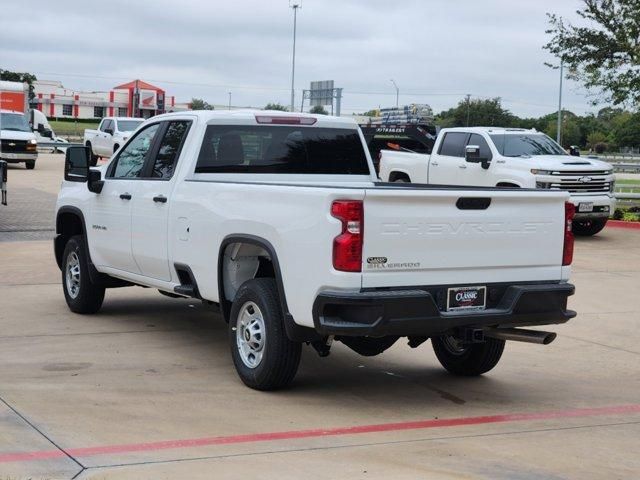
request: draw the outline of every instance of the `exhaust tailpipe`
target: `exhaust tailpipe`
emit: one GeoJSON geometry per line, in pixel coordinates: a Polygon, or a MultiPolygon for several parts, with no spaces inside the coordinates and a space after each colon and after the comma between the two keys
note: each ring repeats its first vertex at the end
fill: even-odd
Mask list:
{"type": "Polygon", "coordinates": [[[557,335],[556,333],[550,332],[530,330],[511,328],[488,328],[484,330],[484,336],[498,339],[523,342],[547,345],[554,341],[557,335]]]}

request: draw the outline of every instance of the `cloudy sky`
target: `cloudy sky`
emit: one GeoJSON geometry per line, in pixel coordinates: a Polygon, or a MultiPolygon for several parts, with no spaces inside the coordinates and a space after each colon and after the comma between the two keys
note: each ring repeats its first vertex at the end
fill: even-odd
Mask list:
{"type": "MultiPolygon", "coordinates": [[[[468,93],[475,97],[502,97],[504,106],[520,116],[541,116],[557,108],[558,73],[543,65],[554,60],[541,48],[546,40],[547,12],[553,12],[575,21],[581,0],[303,0],[298,17],[296,82],[298,107],[301,90],[314,80],[332,79],[344,89],[343,114],[395,104],[395,90],[389,79],[394,78],[400,89],[400,103],[428,103],[438,112],[454,105],[468,93]]],[[[226,104],[231,90],[233,105],[261,107],[271,101],[289,104],[293,15],[288,0],[110,0],[106,3],[82,0],[23,0],[3,2],[0,18],[0,68],[35,73],[39,79],[61,80],[67,88],[82,90],[104,90],[138,77],[157,85],[182,102],[197,96],[215,104],[226,104]]],[[[564,106],[578,114],[594,110],[580,85],[566,82],[564,106]]]]}

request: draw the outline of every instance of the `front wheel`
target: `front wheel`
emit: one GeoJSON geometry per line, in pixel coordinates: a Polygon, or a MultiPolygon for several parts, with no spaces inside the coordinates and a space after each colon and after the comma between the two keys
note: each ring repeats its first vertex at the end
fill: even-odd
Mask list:
{"type": "Polygon", "coordinates": [[[505,344],[505,340],[490,338],[486,338],[484,342],[480,343],[464,344],[452,336],[446,335],[432,338],[432,345],[437,358],[443,367],[448,371],[453,374],[461,376],[477,376],[487,372],[494,368],[501,358],[505,344]]]}
{"type": "Polygon", "coordinates": [[[35,160],[30,160],[25,162],[26,169],[31,170],[33,170],[35,167],[35,160]]]}
{"type": "Polygon", "coordinates": [[[97,164],[99,158],[98,156],[94,154],[92,146],[90,142],[86,142],[86,147],[88,147],[90,152],[90,166],[95,167],[97,164]]]}
{"type": "Polygon", "coordinates": [[[606,224],[608,219],[593,219],[595,220],[590,220],[574,221],[572,227],[574,234],[580,236],[592,236],[598,233],[603,230],[606,224]]]}
{"type": "Polygon", "coordinates": [[[65,299],[70,310],[76,313],[87,314],[97,312],[101,307],[105,293],[105,288],[95,285],[91,280],[89,275],[88,256],[84,242],[83,237],[78,235],[70,238],[67,243],[63,255],[62,282],[65,299]]]}
{"type": "Polygon", "coordinates": [[[243,382],[251,388],[258,390],[275,390],[286,386],[291,383],[297,371],[301,355],[301,343],[292,341],[287,337],[283,320],[283,315],[277,290],[275,280],[271,278],[258,278],[246,282],[239,288],[232,306],[229,324],[229,338],[232,357],[237,372],[243,382]]]}

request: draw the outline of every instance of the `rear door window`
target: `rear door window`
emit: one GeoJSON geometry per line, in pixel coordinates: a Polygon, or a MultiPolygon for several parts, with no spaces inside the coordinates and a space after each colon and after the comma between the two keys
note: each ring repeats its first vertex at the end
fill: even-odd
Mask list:
{"type": "Polygon", "coordinates": [[[443,156],[464,157],[464,152],[467,138],[469,134],[462,132],[447,132],[444,137],[438,153],[443,156]]]}
{"type": "Polygon", "coordinates": [[[343,129],[291,126],[233,126],[211,125],[207,127],[195,171],[197,173],[277,173],[300,174],[369,174],[369,169],[363,144],[357,129],[343,129]]]}

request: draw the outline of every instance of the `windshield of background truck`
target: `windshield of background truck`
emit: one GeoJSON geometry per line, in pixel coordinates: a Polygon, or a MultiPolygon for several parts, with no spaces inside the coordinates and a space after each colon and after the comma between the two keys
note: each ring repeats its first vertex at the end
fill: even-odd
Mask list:
{"type": "Polygon", "coordinates": [[[31,132],[31,129],[24,115],[20,114],[8,113],[0,113],[0,129],[12,131],[31,132]]]}
{"type": "Polygon", "coordinates": [[[566,155],[565,150],[547,135],[541,134],[510,134],[491,134],[490,137],[499,153],[503,156],[507,157],[511,157],[547,155],[566,155]]]}
{"type": "Polygon", "coordinates": [[[138,126],[142,123],[142,121],[130,120],[119,120],[117,121],[118,127],[118,131],[126,132],[130,132],[136,130],[138,126]]]}

